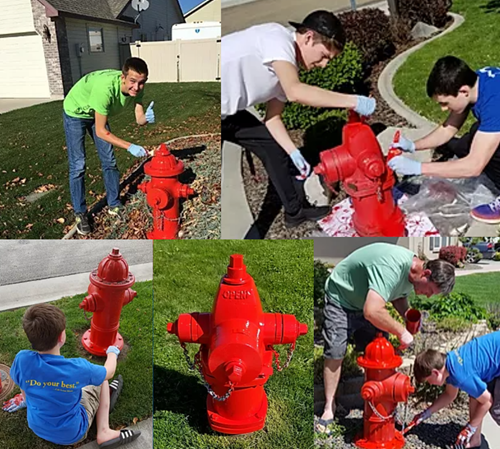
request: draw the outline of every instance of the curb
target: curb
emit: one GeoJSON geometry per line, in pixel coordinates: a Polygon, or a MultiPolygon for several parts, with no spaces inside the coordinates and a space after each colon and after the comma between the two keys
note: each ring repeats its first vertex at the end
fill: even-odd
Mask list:
{"type": "Polygon", "coordinates": [[[409,108],[396,94],[393,87],[393,78],[397,71],[403,64],[409,56],[429,43],[453,31],[463,24],[465,18],[455,13],[447,13],[453,18],[454,22],[449,28],[429,39],[407,50],[399,55],[390,62],[380,74],[377,85],[379,92],[381,96],[395,112],[417,128],[433,128],[437,125],[409,108]]]}
{"type": "MultiPolygon", "coordinates": [[[[143,168],[146,162],[148,162],[153,156],[149,156],[120,183],[120,191],[126,185],[135,179],[143,172],[143,168]]],[[[209,137],[213,137],[221,135],[221,133],[211,133],[207,134],[193,135],[187,136],[183,136],[171,139],[163,143],[168,145],[178,140],[190,138],[209,137]]],[[[103,198],[93,205],[91,207],[87,213],[91,215],[99,213],[104,207],[106,202],[106,194],[103,198]]],[[[76,222],[71,229],[62,237],[62,240],[69,239],[73,237],[76,232],[76,222]]]]}

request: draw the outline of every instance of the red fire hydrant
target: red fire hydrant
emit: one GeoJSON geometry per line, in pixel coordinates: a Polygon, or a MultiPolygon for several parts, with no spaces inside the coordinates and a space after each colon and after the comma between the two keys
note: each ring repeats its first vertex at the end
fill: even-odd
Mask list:
{"type": "Polygon", "coordinates": [[[405,236],[404,214],[395,203],[392,193],[394,182],[393,172],[387,167],[381,148],[373,131],[356,113],[351,112],[348,123],[343,128],[343,141],[342,145],[320,153],[320,162],[314,169],[315,173],[321,175],[329,186],[341,180],[346,193],[350,196],[354,209],[353,220],[354,228],[360,236],[405,236]]]}
{"type": "Polygon", "coordinates": [[[105,357],[107,348],[112,345],[122,349],[124,344],[122,336],[118,333],[119,323],[122,307],[131,302],[138,294],[130,288],[135,282],[135,277],[129,270],[128,264],[122,256],[118,248],[113,248],[111,253],[101,261],[97,269],[93,270],[90,275],[90,285],[88,291],[89,295],[78,306],[86,312],[94,312],[91,321],[91,328],[85,332],[82,338],[82,343],[85,349],[92,354],[105,357]]]}
{"type": "Polygon", "coordinates": [[[138,188],[147,195],[147,201],[149,205],[153,210],[153,230],[147,233],[148,239],[176,239],[178,235],[180,224],[179,199],[191,197],[195,193],[193,189],[187,185],[179,182],[178,177],[184,170],[184,164],[173,155],[167,148],[166,144],[162,144],[153,156],[152,160],[146,163],[144,169],[145,173],[151,176],[151,180],[140,184],[138,188]]]}
{"type": "Polygon", "coordinates": [[[263,428],[267,412],[268,403],[264,385],[273,372],[272,361],[274,354],[278,371],[287,367],[290,362],[297,338],[307,333],[307,324],[300,323],[295,316],[277,313],[263,313],[259,296],[253,278],[247,274],[242,255],[231,255],[226,275],[222,278],[211,313],[199,313],[181,314],[175,323],[168,323],[167,328],[168,332],[177,336],[192,370],[196,368],[200,373],[208,390],[207,405],[209,425],[216,431],[228,434],[241,434],[254,432],[263,428]],[[277,351],[272,347],[277,344],[291,344],[286,364],[280,365],[277,351]],[[185,343],[196,343],[201,345],[192,365],[190,364],[185,343]]]}
{"type": "Polygon", "coordinates": [[[358,357],[358,365],[365,368],[365,382],[361,391],[361,396],[365,400],[364,415],[364,425],[363,434],[356,437],[355,442],[356,446],[367,449],[399,449],[404,447],[405,441],[401,433],[395,429],[395,414],[398,402],[407,402],[409,395],[415,391],[409,377],[401,373],[397,373],[395,369],[402,365],[402,358],[394,353],[394,349],[390,342],[379,333],[376,338],[366,347],[365,355],[358,357]]]}

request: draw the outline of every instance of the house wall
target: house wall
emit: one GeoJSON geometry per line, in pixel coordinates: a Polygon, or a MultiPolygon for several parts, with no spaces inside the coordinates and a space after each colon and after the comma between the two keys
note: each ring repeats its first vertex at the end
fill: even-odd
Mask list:
{"type": "Polygon", "coordinates": [[[2,8],[2,18],[0,21],[0,35],[20,33],[25,33],[30,31],[34,32],[35,30],[33,19],[33,15],[30,0],[9,0],[7,7],[2,8]]]}
{"type": "Polygon", "coordinates": [[[76,83],[81,77],[90,72],[105,69],[121,69],[120,51],[119,47],[121,43],[130,42],[132,34],[132,29],[126,26],[69,18],[65,19],[67,34],[70,63],[73,83],[76,83]],[[102,28],[103,32],[104,51],[97,53],[91,53],[88,32],[89,28],[102,28]],[[83,44],[84,50],[84,54],[79,54],[77,50],[78,44],[83,44]]]}
{"type": "Polygon", "coordinates": [[[186,22],[211,21],[221,21],[221,0],[213,0],[202,7],[198,10],[194,12],[187,17],[185,17],[186,22]]]}
{"type": "MultiPolygon", "coordinates": [[[[149,2],[149,8],[145,11],[141,12],[137,21],[141,28],[133,30],[133,42],[140,40],[145,42],[171,40],[171,29],[173,24],[178,23],[185,23],[183,16],[179,12],[173,0],[153,0],[149,2]]],[[[126,16],[135,18],[139,13],[129,5],[122,14],[126,16]]]]}

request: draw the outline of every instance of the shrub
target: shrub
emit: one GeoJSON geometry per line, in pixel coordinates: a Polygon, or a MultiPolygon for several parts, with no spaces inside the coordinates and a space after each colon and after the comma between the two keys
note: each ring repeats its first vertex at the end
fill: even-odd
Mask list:
{"type": "Polygon", "coordinates": [[[444,26],[448,19],[447,14],[452,4],[452,0],[397,0],[397,10],[400,17],[409,21],[412,28],[418,21],[440,28],[444,26]]]}
{"type": "Polygon", "coordinates": [[[342,13],[338,17],[341,22],[346,34],[347,41],[353,42],[363,55],[364,62],[367,67],[371,67],[381,61],[389,57],[394,53],[395,47],[393,43],[393,38],[390,19],[383,11],[377,8],[368,8],[360,10],[342,13]]]}
{"type": "MultiPolygon", "coordinates": [[[[317,68],[310,71],[300,70],[299,77],[301,81],[307,84],[317,86],[332,91],[349,93],[353,93],[363,80],[363,73],[362,56],[360,52],[352,43],[348,43],[341,54],[331,60],[325,68],[317,68]]],[[[347,115],[344,110],[308,107],[297,103],[287,103],[282,116],[283,122],[288,129],[306,129],[318,123],[331,117],[341,117],[345,120],[347,115]]],[[[262,111],[263,107],[261,105],[258,109],[262,111]]]]}
{"type": "Polygon", "coordinates": [[[439,258],[445,260],[449,262],[455,266],[459,266],[460,262],[463,264],[467,255],[467,248],[460,246],[447,246],[441,248],[439,252],[439,258]]]}
{"type": "Polygon", "coordinates": [[[392,18],[391,16],[390,22],[392,41],[395,46],[398,47],[406,44],[412,40],[411,33],[412,26],[409,20],[405,18],[392,18]]]}
{"type": "Polygon", "coordinates": [[[324,301],[325,291],[324,289],[326,280],[329,275],[328,266],[324,263],[319,260],[314,260],[314,305],[320,307],[324,307],[324,301]]]}
{"type": "Polygon", "coordinates": [[[468,294],[457,292],[453,292],[448,295],[438,297],[433,301],[423,301],[418,297],[412,300],[412,306],[420,310],[425,310],[429,311],[430,317],[436,321],[444,320],[446,318],[452,318],[462,319],[471,322],[477,322],[477,320],[488,318],[488,313],[483,307],[476,305],[472,297],[468,294]]]}
{"type": "Polygon", "coordinates": [[[493,260],[496,261],[500,261],[500,252],[496,252],[493,256],[493,260]]]}

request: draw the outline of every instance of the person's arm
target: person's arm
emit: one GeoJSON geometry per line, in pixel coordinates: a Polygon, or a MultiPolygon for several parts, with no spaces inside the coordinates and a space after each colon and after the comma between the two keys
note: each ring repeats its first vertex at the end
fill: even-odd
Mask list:
{"type": "Polygon", "coordinates": [[[308,106],[317,107],[354,109],[357,105],[357,95],[342,94],[302,83],[299,79],[296,67],[290,62],[281,60],[272,62],[272,66],[289,101],[299,103],[308,106]]]}
{"type": "Polygon", "coordinates": [[[107,120],[107,116],[95,112],[95,119],[96,135],[101,139],[111,144],[116,147],[127,149],[130,147],[131,143],[124,140],[118,137],[113,134],[106,128],[107,120]]]}
{"type": "Polygon", "coordinates": [[[108,352],[106,361],[104,365],[106,369],[107,374],[106,375],[105,380],[109,380],[113,378],[116,370],[117,362],[117,357],[116,353],[112,352],[108,352]]]}
{"type": "Polygon", "coordinates": [[[479,176],[494,154],[500,144],[500,133],[486,133],[478,131],[474,136],[469,154],[465,157],[460,159],[444,162],[422,163],[422,174],[428,176],[438,176],[448,178],[463,178],[479,176]]]}
{"type": "Polygon", "coordinates": [[[406,319],[405,315],[409,308],[408,300],[407,297],[402,297],[392,301],[392,303],[394,307],[402,318],[406,319]]]}
{"type": "Polygon", "coordinates": [[[474,414],[470,418],[470,425],[474,427],[479,427],[483,421],[484,417],[490,409],[493,404],[492,397],[489,391],[485,389],[485,392],[481,396],[475,399],[479,402],[479,406],[475,410],[474,414]]]}
{"type": "Polygon", "coordinates": [[[458,394],[459,389],[447,383],[445,390],[434,402],[429,408],[431,413],[435,413],[448,406],[455,400],[458,394]]]}
{"type": "Polygon", "coordinates": [[[369,321],[377,328],[390,333],[399,337],[407,332],[404,326],[391,317],[389,312],[386,308],[386,303],[382,296],[373,290],[369,290],[365,303],[363,311],[365,318],[369,321]]]}
{"type": "Polygon", "coordinates": [[[444,123],[426,136],[416,141],[415,142],[415,150],[422,150],[433,149],[442,145],[450,141],[458,132],[463,125],[469,113],[469,108],[461,114],[451,112],[444,123]]]}
{"type": "Polygon", "coordinates": [[[140,103],[136,103],[134,112],[135,112],[136,123],[142,126],[148,123],[147,119],[146,118],[144,108],[142,104],[140,103]]]}
{"type": "Polygon", "coordinates": [[[272,136],[281,147],[290,155],[297,148],[291,139],[282,121],[281,116],[285,106],[283,102],[277,99],[272,99],[267,103],[266,114],[264,121],[266,127],[272,136]]]}

